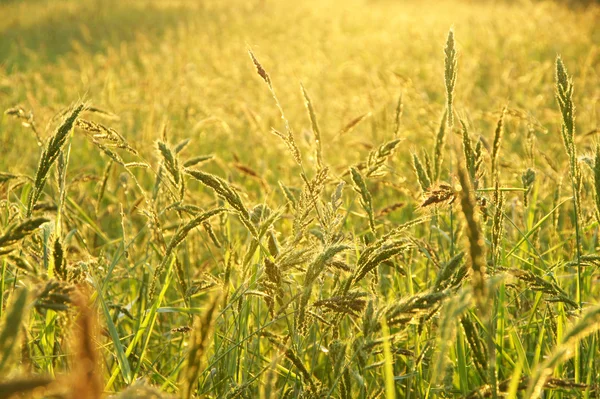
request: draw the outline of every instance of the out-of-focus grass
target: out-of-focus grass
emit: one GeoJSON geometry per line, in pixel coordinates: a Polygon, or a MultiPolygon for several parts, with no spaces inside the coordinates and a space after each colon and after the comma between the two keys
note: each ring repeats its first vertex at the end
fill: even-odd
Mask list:
{"type": "MultiPolygon", "coordinates": [[[[600,119],[600,6],[570,7],[560,2],[328,0],[308,1],[75,0],[67,1],[16,1],[0,3],[0,110],[17,106],[31,112],[40,136],[50,138],[66,108],[80,100],[109,113],[82,113],[118,131],[139,154],[115,149],[131,167],[114,164],[80,125],[64,143],[35,212],[52,220],[18,238],[24,244],[8,255],[0,245],[0,305],[7,306],[17,287],[26,286],[31,299],[20,359],[9,364],[9,377],[32,373],[58,376],[98,357],[105,391],[121,391],[140,376],[166,392],[188,395],[267,397],[310,395],[369,398],[385,387],[397,397],[457,397],[485,387],[495,374],[503,391],[523,392],[531,375],[544,376],[545,356],[560,387],[546,385],[548,397],[592,396],[598,392],[597,310],[578,309],[597,302],[598,225],[594,205],[600,185],[592,173],[600,161],[594,158],[600,119]],[[459,201],[438,201],[440,206],[422,209],[423,200],[434,195],[457,198],[457,166],[463,163],[461,121],[465,123],[474,148],[482,149],[482,169],[487,170],[496,126],[504,106],[506,110],[498,167],[498,183],[507,201],[500,201],[490,172],[480,177],[471,229],[480,228],[490,272],[484,277],[490,300],[483,309],[474,305],[468,279],[451,288],[437,274],[464,266],[463,217],[459,201]],[[568,162],[560,132],[561,114],[556,103],[555,60],[560,53],[574,81],[577,159],[581,172],[582,214],[573,215],[568,162]],[[458,77],[454,94],[455,128],[447,129],[440,178],[423,193],[412,168],[419,163],[424,175],[446,105],[443,45],[452,26],[458,51],[458,77]],[[50,278],[95,288],[89,300],[100,305],[106,333],[78,343],[84,355],[69,358],[75,308],[84,313],[78,328],[93,319],[81,301],[59,302],[73,294],[50,278]],[[277,107],[247,54],[250,48],[268,73],[304,160],[301,168],[271,128],[287,133],[277,107]],[[398,136],[403,139],[391,156],[385,157],[380,178],[355,173],[373,150],[394,138],[398,96],[403,95],[398,136]],[[318,173],[314,139],[299,83],[308,91],[320,129],[324,164],[330,168],[326,183],[310,180],[318,173]],[[186,231],[190,218],[222,206],[235,208],[238,213],[218,214],[195,231],[186,231]],[[214,153],[212,161],[193,166],[223,179],[183,170],[186,159],[214,153]],[[387,259],[354,282],[356,268],[366,267],[373,253],[387,259]],[[576,241],[585,257],[580,284],[575,284],[576,241]],[[302,219],[303,208],[290,205],[290,194],[317,205],[302,219]],[[339,181],[358,186],[331,200],[339,181]],[[325,311],[329,307],[356,306],[348,316],[325,311]],[[495,220],[504,220],[498,242],[491,243],[495,220]],[[61,255],[75,277],[61,278],[61,255]],[[295,314],[308,310],[307,334],[295,314]],[[190,144],[179,154],[176,145],[189,137],[190,144]],[[485,357],[493,358],[494,366],[484,370],[485,357]],[[490,249],[499,246],[499,260],[492,257],[490,249]],[[307,221],[309,229],[298,228],[297,220],[307,221]],[[575,219],[581,224],[581,232],[574,233],[575,219]],[[409,313],[415,316],[410,323],[401,320],[409,313]]],[[[4,113],[0,117],[0,173],[0,213],[0,237],[14,231],[25,218],[27,200],[41,153],[32,130],[4,113]]],[[[77,378],[93,396],[94,379],[77,378]]]]}
{"type": "MultiPolygon", "coordinates": [[[[432,131],[438,119],[437,105],[443,96],[439,43],[450,25],[456,26],[461,50],[461,75],[456,98],[469,99],[469,117],[483,129],[490,128],[495,118],[485,116],[507,102],[538,119],[547,130],[556,121],[553,94],[553,59],[558,52],[575,65],[576,103],[580,104],[578,122],[584,132],[594,128],[598,80],[598,11],[575,12],[549,2],[535,5],[449,2],[394,2],[384,1],[339,3],[327,1],[296,4],[288,2],[242,2],[224,5],[219,2],[65,2],[36,4],[27,2],[3,6],[2,42],[0,46],[3,108],[20,103],[33,110],[42,127],[59,107],[73,101],[73,97],[89,96],[96,103],[120,114],[119,130],[150,147],[162,122],[167,120],[176,136],[191,134],[206,153],[229,147],[232,154],[241,143],[250,143],[267,154],[277,145],[263,138],[276,117],[265,91],[260,89],[244,54],[250,45],[268,67],[290,119],[300,133],[307,124],[299,97],[298,81],[305,83],[318,107],[323,126],[325,152],[334,153],[340,139],[336,135],[343,125],[362,113],[373,112],[373,118],[358,131],[362,134],[344,137],[346,152],[343,160],[357,159],[364,146],[384,136],[382,127],[390,120],[397,94],[404,92],[407,131],[419,134],[432,131]]],[[[2,144],[26,148],[26,141],[14,139],[25,133],[19,127],[3,124],[2,144]]],[[[262,163],[253,166],[262,173],[277,169],[275,164],[262,163]]],[[[245,163],[252,154],[237,154],[245,163]]],[[[1,161],[13,164],[10,154],[1,161]]]]}

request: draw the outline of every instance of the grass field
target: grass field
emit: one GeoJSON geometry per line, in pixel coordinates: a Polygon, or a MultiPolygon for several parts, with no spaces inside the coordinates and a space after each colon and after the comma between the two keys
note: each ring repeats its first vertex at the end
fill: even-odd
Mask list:
{"type": "Polygon", "coordinates": [[[600,398],[600,242],[600,6],[543,1],[241,0],[83,0],[0,2],[0,397],[71,398],[456,398],[600,398]]]}

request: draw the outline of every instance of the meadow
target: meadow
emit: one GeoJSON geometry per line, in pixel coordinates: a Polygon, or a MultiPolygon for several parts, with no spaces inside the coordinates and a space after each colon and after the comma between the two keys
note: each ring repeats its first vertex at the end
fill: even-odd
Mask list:
{"type": "Polygon", "coordinates": [[[439,398],[600,398],[600,140],[600,5],[564,1],[272,0],[129,0],[13,0],[0,4],[0,398],[439,398]]]}

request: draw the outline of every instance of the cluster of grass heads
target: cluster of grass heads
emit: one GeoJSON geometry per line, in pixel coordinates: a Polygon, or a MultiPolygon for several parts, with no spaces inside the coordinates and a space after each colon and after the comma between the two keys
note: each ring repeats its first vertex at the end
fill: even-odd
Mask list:
{"type": "Polygon", "coordinates": [[[339,10],[335,1],[310,2],[305,5],[239,1],[237,9],[211,1],[199,3],[143,1],[114,5],[113,15],[95,1],[82,2],[101,14],[97,23],[65,25],[55,32],[62,41],[54,49],[40,38],[42,27],[90,13],[75,1],[44,8],[35,3],[15,2],[0,7],[9,16],[0,26],[32,50],[0,45],[5,62],[0,68],[0,104],[5,111],[0,124],[0,378],[0,397],[99,397],[324,398],[537,398],[600,398],[600,306],[598,236],[600,217],[600,146],[597,142],[600,69],[599,7],[573,11],[556,3],[370,2],[339,10]],[[119,35],[120,24],[138,18],[148,31],[119,35]]]}

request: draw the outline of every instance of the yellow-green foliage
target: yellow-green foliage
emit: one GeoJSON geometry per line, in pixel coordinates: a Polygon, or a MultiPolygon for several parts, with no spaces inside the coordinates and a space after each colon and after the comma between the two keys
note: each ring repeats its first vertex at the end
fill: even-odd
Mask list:
{"type": "Polygon", "coordinates": [[[600,391],[599,287],[600,147],[598,143],[600,83],[600,6],[545,0],[405,0],[226,0],[66,0],[62,1],[15,0],[0,2],[0,396],[116,398],[401,398],[500,397],[595,398],[600,391]]]}

